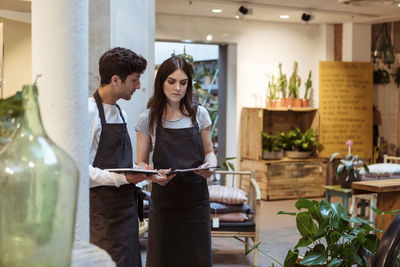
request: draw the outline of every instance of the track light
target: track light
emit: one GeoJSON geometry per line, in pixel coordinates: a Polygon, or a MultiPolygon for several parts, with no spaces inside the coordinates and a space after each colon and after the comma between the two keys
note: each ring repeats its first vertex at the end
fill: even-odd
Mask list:
{"type": "Polygon", "coordinates": [[[307,23],[311,20],[313,19],[313,15],[310,13],[303,13],[301,17],[301,19],[303,23],[307,23]]]}
{"type": "Polygon", "coordinates": [[[235,14],[235,18],[240,19],[242,19],[245,15],[249,13],[249,9],[243,6],[240,6],[238,10],[237,10],[235,14]]]}

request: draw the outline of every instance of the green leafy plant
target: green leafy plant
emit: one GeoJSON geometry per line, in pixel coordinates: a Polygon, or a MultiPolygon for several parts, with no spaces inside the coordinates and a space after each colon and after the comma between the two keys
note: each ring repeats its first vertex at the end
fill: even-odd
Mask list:
{"type": "Polygon", "coordinates": [[[287,94],[286,91],[287,83],[287,79],[286,75],[282,73],[282,65],[283,64],[279,63],[279,75],[277,79],[278,84],[283,98],[286,98],[287,94]]]}
{"type": "Polygon", "coordinates": [[[373,83],[376,84],[380,84],[385,85],[389,83],[390,81],[390,76],[387,70],[381,68],[379,69],[374,71],[373,76],[373,83]]]}
{"type": "Polygon", "coordinates": [[[22,96],[22,92],[17,92],[16,94],[10,97],[4,99],[0,99],[0,148],[10,141],[9,140],[17,128],[23,114],[22,96]]]}
{"type": "Polygon", "coordinates": [[[315,148],[319,148],[319,143],[317,139],[317,135],[314,130],[310,128],[303,133],[299,128],[295,128],[295,129],[290,131],[285,135],[281,137],[282,142],[285,150],[298,151],[311,151],[315,148]]]}
{"type": "Polygon", "coordinates": [[[312,80],[311,78],[312,72],[310,69],[307,81],[305,83],[305,90],[304,99],[308,99],[308,94],[310,90],[312,87],[312,80]]]}
{"type": "Polygon", "coordinates": [[[279,97],[279,92],[280,90],[278,82],[275,81],[275,76],[272,74],[268,83],[268,98],[271,100],[277,100],[281,97],[279,97]]]}
{"type": "Polygon", "coordinates": [[[336,177],[338,178],[342,176],[342,173],[345,173],[346,177],[345,176],[345,181],[349,181],[351,177],[351,175],[354,175],[354,178],[358,179],[359,177],[359,169],[363,167],[366,172],[369,172],[369,169],[366,163],[365,163],[361,160],[360,159],[358,155],[351,155],[351,145],[353,144],[352,140],[347,140],[346,144],[348,145],[348,153],[346,156],[342,155],[339,153],[334,153],[330,156],[329,161],[329,162],[333,162],[335,158],[339,156],[341,158],[336,170],[336,177]]]}
{"type": "Polygon", "coordinates": [[[262,148],[263,152],[266,151],[272,152],[273,151],[279,151],[283,150],[283,146],[281,138],[281,135],[270,135],[264,132],[261,132],[262,136],[262,148]]]}
{"type": "Polygon", "coordinates": [[[229,161],[236,160],[236,157],[227,157],[223,163],[222,162],[222,167],[227,171],[235,171],[235,167],[234,163],[233,163],[229,161]]]}
{"type": "Polygon", "coordinates": [[[289,87],[288,85],[289,91],[289,97],[298,98],[299,94],[299,90],[301,83],[301,79],[298,75],[297,73],[298,65],[298,64],[295,60],[294,64],[293,71],[289,81],[289,87]]]}
{"type": "Polygon", "coordinates": [[[296,222],[297,228],[301,236],[293,250],[289,250],[284,262],[284,267],[293,267],[299,256],[303,258],[299,264],[317,266],[325,264],[330,267],[338,266],[349,267],[353,264],[361,266],[367,262],[366,254],[370,254],[375,252],[378,244],[378,237],[374,234],[369,234],[370,231],[380,231],[369,225],[373,223],[356,217],[350,217],[346,210],[338,203],[331,204],[324,200],[320,202],[308,200],[303,198],[297,201],[295,205],[298,211],[297,213],[281,211],[277,214],[284,214],[296,216],[296,222]],[[304,255],[300,253],[299,248],[306,248],[304,255]],[[350,223],[355,223],[355,227],[352,227],[350,223]]]}

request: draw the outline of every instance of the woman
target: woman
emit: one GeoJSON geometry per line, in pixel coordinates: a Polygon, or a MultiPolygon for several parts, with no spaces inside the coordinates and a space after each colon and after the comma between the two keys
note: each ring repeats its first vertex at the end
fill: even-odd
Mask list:
{"type": "MultiPolygon", "coordinates": [[[[156,75],[154,93],[148,109],[140,115],[135,129],[137,133],[137,158],[140,165],[149,164],[150,145],[153,149],[153,161],[155,169],[178,169],[200,167],[215,166],[217,161],[213,150],[210,131],[211,121],[207,110],[201,106],[193,105],[192,98],[192,78],[189,65],[185,60],[179,57],[173,56],[162,63],[156,75]]],[[[214,172],[210,169],[176,175],[167,185],[163,186],[153,183],[151,196],[153,203],[153,209],[150,213],[149,240],[147,254],[147,266],[154,267],[170,266],[177,267],[197,266],[202,267],[212,266],[210,227],[210,213],[207,180],[214,172]]]]}

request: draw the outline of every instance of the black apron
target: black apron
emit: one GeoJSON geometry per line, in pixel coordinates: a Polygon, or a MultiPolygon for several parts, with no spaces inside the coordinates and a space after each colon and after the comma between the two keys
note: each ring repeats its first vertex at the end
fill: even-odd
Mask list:
{"type": "MultiPolygon", "coordinates": [[[[149,228],[149,235],[146,266],[151,267],[207,267],[212,265],[210,222],[210,209],[208,188],[206,179],[194,173],[177,174],[167,185],[163,186],[153,183],[151,196],[154,208],[150,211],[149,228]]],[[[204,151],[198,126],[197,121],[193,127],[180,129],[168,129],[157,125],[153,160],[155,169],[180,168],[191,168],[200,166],[204,160],[204,151]]]]}
{"type": "MultiPolygon", "coordinates": [[[[138,211],[137,198],[140,194],[133,183],[118,187],[112,186],[101,186],[90,188],[90,242],[106,250],[119,267],[133,267],[142,266],[138,233],[138,211]]],[[[99,112],[102,128],[98,147],[93,166],[101,169],[114,168],[132,168],[133,164],[132,157],[132,148],[126,124],[121,111],[120,107],[116,104],[124,123],[106,123],[102,102],[98,90],[94,95],[99,112]]]]}

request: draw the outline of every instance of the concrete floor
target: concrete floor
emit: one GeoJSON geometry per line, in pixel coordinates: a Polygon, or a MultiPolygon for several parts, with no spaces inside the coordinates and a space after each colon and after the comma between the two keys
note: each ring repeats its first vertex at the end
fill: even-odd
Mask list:
{"type": "MultiPolygon", "coordinates": [[[[300,237],[296,227],[295,217],[288,215],[276,215],[280,211],[296,212],[297,211],[294,205],[297,200],[282,200],[280,201],[262,201],[261,206],[260,229],[259,238],[262,243],[259,248],[264,252],[273,257],[283,264],[284,260],[289,249],[293,249],[300,237]]],[[[212,243],[214,267],[244,267],[253,266],[253,252],[246,256],[244,254],[244,244],[232,238],[213,238],[212,243]]],[[[266,256],[259,253],[257,266],[270,267],[274,262],[274,266],[281,266],[266,256]]],[[[146,239],[141,239],[142,249],[142,258],[143,266],[145,266],[146,252],[146,239]]],[[[339,199],[332,199],[332,201],[339,201],[339,199]]],[[[316,198],[317,202],[322,198],[316,198]]]]}

